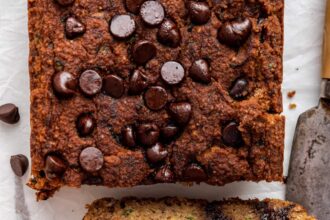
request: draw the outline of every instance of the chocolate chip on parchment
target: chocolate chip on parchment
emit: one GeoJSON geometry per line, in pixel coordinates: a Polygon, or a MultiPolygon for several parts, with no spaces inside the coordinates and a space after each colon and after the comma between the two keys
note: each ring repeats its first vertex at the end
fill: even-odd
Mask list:
{"type": "Polygon", "coordinates": [[[189,73],[189,75],[194,81],[207,84],[211,82],[211,76],[209,72],[209,66],[207,62],[203,59],[201,59],[194,61],[194,62],[190,68],[189,73]]]}
{"type": "Polygon", "coordinates": [[[175,61],[171,61],[164,63],[162,67],[161,68],[161,78],[169,85],[176,85],[180,83],[184,78],[185,74],[185,71],[182,65],[179,63],[175,61]]]}
{"type": "Polygon", "coordinates": [[[162,5],[157,1],[146,1],[141,5],[140,12],[141,17],[143,21],[147,24],[151,26],[155,26],[160,24],[163,20],[165,16],[165,11],[162,5]]]}
{"type": "Polygon", "coordinates": [[[167,19],[163,21],[157,33],[157,38],[159,42],[167,46],[175,48],[176,47],[178,47],[181,41],[181,35],[179,30],[176,24],[172,21],[168,19],[167,19]]]}
{"type": "Polygon", "coordinates": [[[26,172],[28,168],[29,164],[28,158],[24,155],[20,154],[16,155],[11,156],[10,161],[11,167],[16,176],[22,177],[26,172]]]}
{"type": "Polygon", "coordinates": [[[136,28],[136,24],[134,20],[130,15],[127,15],[123,14],[125,15],[118,15],[114,16],[110,22],[110,31],[113,36],[119,39],[125,39],[129,37],[135,32],[136,28]]]}
{"type": "Polygon", "coordinates": [[[148,159],[151,163],[155,163],[159,162],[163,160],[167,157],[168,153],[168,151],[164,148],[162,144],[158,143],[156,143],[156,144],[149,148],[146,153],[148,159]]]}
{"type": "Polygon", "coordinates": [[[55,92],[59,97],[68,98],[73,96],[76,92],[77,82],[75,78],[71,73],[64,71],[63,72],[59,72],[54,75],[53,80],[53,88],[55,92]]]}
{"type": "Polygon", "coordinates": [[[119,98],[123,95],[125,90],[124,83],[123,79],[118,76],[114,75],[107,75],[103,80],[103,89],[106,94],[109,95],[114,98],[119,98]]]}
{"type": "Polygon", "coordinates": [[[86,32],[86,28],[84,24],[80,22],[77,18],[73,17],[68,17],[65,23],[65,33],[67,38],[69,39],[73,39],[84,34],[86,32]]]}
{"type": "Polygon", "coordinates": [[[20,119],[20,117],[19,110],[17,106],[11,103],[6,103],[8,104],[1,105],[0,108],[0,120],[8,124],[13,124],[17,123],[20,119]]]}
{"type": "Polygon", "coordinates": [[[146,105],[150,110],[157,111],[163,109],[167,103],[168,99],[168,97],[167,93],[165,89],[159,86],[152,86],[154,87],[150,87],[145,93],[144,96],[144,100],[146,105]]]}
{"type": "Polygon", "coordinates": [[[100,170],[103,166],[104,160],[103,153],[98,149],[94,147],[88,147],[81,151],[79,158],[80,164],[83,169],[88,172],[96,172],[100,170]]]}
{"type": "Polygon", "coordinates": [[[142,40],[140,41],[139,41],[133,46],[132,51],[132,57],[135,63],[139,64],[137,65],[142,65],[146,63],[157,55],[157,50],[155,46],[152,42],[146,40],[142,40]]]}
{"type": "Polygon", "coordinates": [[[241,133],[238,128],[238,124],[235,122],[231,122],[223,128],[222,134],[222,138],[224,142],[224,143],[230,146],[237,147],[241,146],[243,142],[241,133]]]}
{"type": "Polygon", "coordinates": [[[138,126],[137,131],[137,136],[140,143],[147,146],[151,146],[157,143],[160,133],[159,129],[157,125],[152,123],[146,123],[138,126]]]}
{"type": "Polygon", "coordinates": [[[85,137],[91,134],[94,130],[95,129],[96,125],[95,119],[93,118],[91,114],[86,114],[84,113],[80,115],[77,120],[76,125],[78,132],[81,137],[85,137]]]}
{"type": "Polygon", "coordinates": [[[201,2],[191,1],[188,6],[189,14],[191,21],[196,24],[204,24],[208,22],[211,16],[211,11],[207,3],[205,2],[201,2]]]}
{"type": "Polygon", "coordinates": [[[53,155],[49,155],[46,157],[45,166],[45,170],[46,178],[51,180],[52,179],[61,177],[61,176],[65,171],[67,167],[67,166],[63,160],[57,156],[53,155]]]}
{"type": "Polygon", "coordinates": [[[95,95],[101,91],[102,87],[102,79],[101,77],[96,71],[92,70],[86,70],[86,71],[82,73],[79,79],[79,84],[80,88],[84,94],[88,96],[92,96],[95,95]]]}
{"type": "Polygon", "coordinates": [[[168,110],[170,115],[174,120],[177,123],[182,126],[186,125],[190,121],[192,110],[191,104],[187,102],[180,102],[176,103],[171,103],[168,110]]]}

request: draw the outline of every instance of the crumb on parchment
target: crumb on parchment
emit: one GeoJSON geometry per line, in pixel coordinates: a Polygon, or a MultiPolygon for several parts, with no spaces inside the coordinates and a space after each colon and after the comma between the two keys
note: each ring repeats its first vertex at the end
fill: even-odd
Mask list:
{"type": "Polygon", "coordinates": [[[292,90],[288,92],[287,95],[288,98],[292,98],[296,95],[296,91],[294,90],[292,90]]]}
{"type": "Polygon", "coordinates": [[[293,103],[290,103],[289,105],[289,109],[292,110],[296,109],[297,108],[297,104],[293,103]]]}

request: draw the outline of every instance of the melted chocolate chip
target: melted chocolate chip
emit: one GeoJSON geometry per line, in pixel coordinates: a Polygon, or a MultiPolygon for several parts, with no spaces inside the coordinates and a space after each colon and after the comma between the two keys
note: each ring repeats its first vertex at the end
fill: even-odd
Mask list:
{"type": "Polygon", "coordinates": [[[0,120],[8,124],[13,124],[17,123],[20,119],[20,117],[19,110],[17,106],[11,103],[8,103],[1,106],[0,107],[0,120]]]}
{"type": "Polygon", "coordinates": [[[244,78],[238,78],[234,83],[229,93],[232,98],[239,100],[245,98],[248,94],[248,81],[244,78]]]}
{"type": "Polygon", "coordinates": [[[139,41],[133,46],[132,51],[132,57],[135,63],[142,65],[146,63],[157,55],[157,50],[154,44],[146,40],[142,40],[140,41],[139,41]]]}
{"type": "Polygon", "coordinates": [[[199,165],[195,163],[192,163],[184,170],[183,175],[184,180],[188,181],[201,182],[207,179],[207,176],[203,168],[199,165]]]}
{"type": "Polygon", "coordinates": [[[156,143],[156,144],[152,146],[152,147],[147,150],[146,154],[148,159],[151,163],[155,163],[159,162],[163,160],[167,157],[168,153],[168,152],[160,143],[156,143]]]}
{"type": "Polygon", "coordinates": [[[208,22],[211,16],[211,11],[207,3],[205,2],[199,2],[191,1],[188,6],[189,13],[191,21],[196,24],[204,24],[208,22]]]}
{"type": "Polygon", "coordinates": [[[157,143],[159,136],[159,129],[157,125],[155,124],[150,123],[146,123],[146,124],[139,125],[137,129],[137,136],[140,143],[147,146],[151,146],[157,143]]]}
{"type": "Polygon", "coordinates": [[[238,47],[240,46],[246,41],[250,34],[252,29],[252,25],[251,21],[247,18],[244,19],[225,23],[219,30],[218,33],[218,39],[220,42],[225,44],[231,47],[238,47]]]}
{"type": "Polygon", "coordinates": [[[65,26],[65,32],[66,36],[68,39],[72,39],[77,37],[80,36],[85,33],[86,29],[84,24],[83,24],[77,19],[73,17],[69,17],[66,21],[65,26]]]}
{"type": "Polygon", "coordinates": [[[147,1],[143,3],[140,9],[140,14],[143,21],[147,24],[151,26],[155,26],[160,24],[163,20],[165,16],[165,12],[163,7],[159,2],[155,1],[147,1]]]}
{"type": "Polygon", "coordinates": [[[191,116],[192,110],[191,104],[187,102],[181,102],[177,103],[171,103],[169,107],[169,112],[170,116],[174,119],[175,122],[182,126],[186,125],[190,120],[191,116]]]}
{"type": "Polygon", "coordinates": [[[56,94],[61,97],[65,98],[72,97],[75,93],[76,92],[75,90],[77,86],[77,82],[73,75],[71,73],[67,72],[58,72],[60,73],[56,73],[53,78],[53,88],[56,94]]]}
{"type": "Polygon", "coordinates": [[[82,73],[79,79],[79,84],[80,88],[84,94],[88,96],[92,96],[95,95],[101,91],[102,87],[102,79],[101,77],[96,71],[92,70],[86,70],[86,71],[82,73]]]}
{"type": "Polygon", "coordinates": [[[211,202],[213,203],[208,203],[205,208],[206,216],[207,214],[207,219],[214,220],[232,220],[232,218],[228,217],[222,212],[221,205],[216,202],[211,202]]]}
{"type": "Polygon", "coordinates": [[[65,163],[62,159],[57,156],[53,155],[49,155],[46,157],[45,166],[45,170],[46,178],[50,180],[54,179],[55,178],[60,178],[65,171],[67,167],[65,163]]]}
{"type": "Polygon", "coordinates": [[[207,84],[211,82],[211,76],[209,72],[209,67],[208,63],[204,60],[203,59],[199,59],[194,62],[190,68],[189,73],[189,75],[194,81],[207,84]]]}
{"type": "Polygon", "coordinates": [[[87,147],[81,152],[79,158],[80,164],[85,171],[90,172],[96,172],[100,170],[103,166],[104,160],[103,153],[98,149],[94,147],[87,147]]]}
{"type": "Polygon", "coordinates": [[[124,146],[129,147],[131,148],[136,146],[135,135],[132,127],[130,126],[126,126],[128,127],[124,127],[121,132],[122,138],[122,142],[124,146]]]}
{"type": "Polygon", "coordinates": [[[179,30],[176,24],[172,21],[168,19],[166,19],[161,25],[158,31],[157,36],[158,41],[163,44],[167,46],[175,48],[176,47],[178,47],[181,41],[181,35],[179,30]]]}
{"type": "Polygon", "coordinates": [[[78,132],[81,137],[85,137],[91,134],[94,130],[96,126],[96,124],[95,119],[89,114],[83,114],[78,117],[76,125],[78,132]]]}
{"type": "Polygon", "coordinates": [[[28,168],[29,164],[28,158],[24,155],[20,154],[16,155],[11,156],[10,160],[10,164],[12,169],[16,176],[22,177],[26,172],[28,168]]]}
{"type": "Polygon", "coordinates": [[[181,64],[177,62],[173,61],[169,61],[169,62],[164,63],[161,69],[161,76],[164,81],[169,85],[174,85],[178,84],[183,80],[185,73],[185,71],[181,64]]]}
{"type": "Polygon", "coordinates": [[[62,6],[68,6],[74,3],[75,0],[56,0],[56,2],[62,6]]]}
{"type": "Polygon", "coordinates": [[[174,182],[175,178],[174,180],[174,174],[170,168],[170,166],[166,165],[165,165],[161,167],[157,172],[155,176],[155,180],[158,182],[163,183],[170,183],[174,182]]]}
{"type": "Polygon", "coordinates": [[[107,75],[103,80],[103,89],[106,94],[109,95],[114,98],[120,98],[124,93],[125,87],[124,89],[124,84],[123,79],[118,76],[114,75],[107,75]]]}
{"type": "Polygon", "coordinates": [[[150,87],[145,93],[144,96],[144,100],[146,105],[150,110],[157,111],[163,109],[167,103],[168,99],[168,97],[167,93],[165,89],[159,86],[152,86],[154,87],[150,87]]]}
{"type": "Polygon", "coordinates": [[[144,1],[145,3],[145,0],[125,0],[125,3],[127,11],[131,12],[131,13],[135,14],[139,13],[140,6],[141,6],[144,1]]]}
{"type": "Polygon", "coordinates": [[[170,142],[171,141],[176,137],[179,132],[179,128],[177,126],[173,125],[168,125],[162,128],[161,129],[161,135],[162,139],[166,142],[170,142]]]}
{"type": "Polygon", "coordinates": [[[129,93],[133,95],[138,95],[144,91],[148,86],[148,80],[146,76],[142,74],[139,70],[135,70],[131,76],[130,78],[129,87],[129,93]]]}
{"type": "Polygon", "coordinates": [[[241,133],[238,128],[238,124],[235,122],[231,122],[223,129],[222,134],[222,138],[225,144],[229,145],[230,146],[237,147],[241,146],[243,142],[241,133]]]}
{"type": "Polygon", "coordinates": [[[125,39],[129,37],[135,32],[136,28],[136,24],[133,18],[129,15],[117,15],[113,17],[110,23],[110,31],[113,36],[120,39],[125,39]]]}

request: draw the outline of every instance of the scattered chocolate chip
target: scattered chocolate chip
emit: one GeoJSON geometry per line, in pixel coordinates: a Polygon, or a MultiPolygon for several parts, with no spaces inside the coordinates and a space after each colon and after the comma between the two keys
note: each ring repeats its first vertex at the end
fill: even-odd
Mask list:
{"type": "Polygon", "coordinates": [[[128,11],[135,14],[139,13],[140,6],[141,6],[144,1],[145,3],[145,0],[125,0],[125,3],[127,11],[128,11]]]}
{"type": "Polygon", "coordinates": [[[142,65],[146,63],[150,60],[156,56],[157,50],[154,44],[153,43],[146,40],[143,40],[139,41],[133,46],[132,51],[132,57],[135,63],[139,64],[137,65],[142,65]]]}
{"type": "Polygon", "coordinates": [[[77,86],[77,82],[73,75],[71,73],[67,72],[63,71],[65,72],[60,72],[55,74],[53,78],[53,88],[56,94],[61,97],[66,98],[71,97],[75,94],[75,90],[77,86]]]}
{"type": "Polygon", "coordinates": [[[68,39],[72,39],[77,37],[80,36],[85,33],[86,29],[84,24],[83,24],[77,19],[73,17],[68,17],[65,24],[65,32],[66,36],[68,39]]]}
{"type": "Polygon", "coordinates": [[[16,176],[22,177],[26,172],[28,168],[29,164],[28,158],[24,155],[20,154],[16,155],[11,156],[10,161],[11,167],[16,176]]]}
{"type": "Polygon", "coordinates": [[[92,70],[86,70],[86,71],[82,73],[79,79],[79,84],[80,88],[84,94],[88,96],[92,96],[95,95],[101,91],[102,87],[102,79],[101,77],[96,71],[92,70]]]}
{"type": "Polygon", "coordinates": [[[173,125],[168,125],[166,126],[161,128],[161,135],[162,139],[166,142],[170,142],[171,141],[176,137],[179,132],[179,128],[177,126],[173,125]]]}
{"type": "Polygon", "coordinates": [[[157,36],[158,41],[163,44],[174,48],[179,46],[179,45],[181,41],[181,35],[179,30],[176,24],[172,21],[168,19],[166,19],[161,25],[158,31],[157,36]]]}
{"type": "Polygon", "coordinates": [[[151,163],[155,163],[159,162],[163,160],[167,157],[168,153],[168,152],[160,143],[156,143],[156,144],[152,146],[152,147],[147,150],[146,154],[148,159],[151,163]]]}
{"type": "Polygon", "coordinates": [[[244,19],[225,23],[219,30],[218,33],[218,39],[220,42],[225,44],[231,47],[238,47],[242,45],[247,39],[251,33],[252,25],[251,21],[247,18],[244,19]]]}
{"type": "Polygon", "coordinates": [[[96,126],[96,124],[95,119],[89,114],[84,114],[86,113],[82,114],[78,117],[76,125],[78,132],[80,136],[85,137],[91,134],[94,130],[96,126]]]}
{"type": "Polygon", "coordinates": [[[159,129],[157,125],[155,124],[149,123],[145,123],[147,124],[142,124],[138,126],[137,131],[137,136],[140,143],[147,146],[151,146],[157,143],[159,136],[159,129]]]}
{"type": "Polygon", "coordinates": [[[192,163],[184,170],[183,175],[184,180],[188,181],[201,182],[207,179],[207,176],[203,168],[199,165],[195,163],[192,163]]]}
{"type": "Polygon", "coordinates": [[[129,15],[117,15],[113,17],[110,23],[110,31],[113,36],[120,39],[125,39],[129,37],[135,32],[136,28],[136,24],[133,18],[129,15]]]}
{"type": "Polygon", "coordinates": [[[45,166],[45,170],[46,178],[51,180],[52,179],[61,177],[61,176],[65,171],[67,167],[67,166],[63,160],[57,156],[53,155],[49,155],[46,157],[45,166]]]}
{"type": "Polygon", "coordinates": [[[20,118],[19,110],[17,106],[11,103],[8,103],[1,106],[0,107],[0,120],[8,124],[14,124],[18,122],[20,118]]]}
{"type": "Polygon", "coordinates": [[[75,0],[56,0],[57,3],[63,6],[68,6],[74,3],[75,0]]]}
{"type": "Polygon", "coordinates": [[[140,9],[140,14],[142,18],[143,21],[147,24],[151,26],[155,26],[160,24],[163,20],[165,16],[165,12],[163,6],[157,1],[147,1],[143,3],[140,9]]]}
{"type": "Polygon", "coordinates": [[[162,78],[166,83],[170,85],[174,85],[178,84],[183,80],[185,73],[185,71],[183,67],[180,63],[174,61],[171,61],[164,63],[162,67],[161,68],[161,76],[162,78]]]}
{"type": "Polygon", "coordinates": [[[154,87],[150,87],[145,93],[144,96],[144,100],[146,105],[150,110],[154,110],[155,111],[160,110],[166,106],[168,100],[168,96],[166,90],[163,88],[159,86],[152,86],[154,87]]]}
{"type": "Polygon", "coordinates": [[[180,102],[176,103],[171,103],[169,107],[169,112],[170,116],[174,119],[175,122],[182,126],[186,125],[190,120],[191,116],[192,110],[191,104],[187,102],[180,102]]]}
{"type": "Polygon", "coordinates": [[[114,75],[107,75],[103,80],[103,88],[104,92],[114,98],[120,98],[124,93],[125,87],[124,89],[124,84],[123,79],[118,76],[114,75]]]}
{"type": "Polygon", "coordinates": [[[126,126],[128,127],[124,127],[121,132],[122,138],[122,142],[124,146],[128,147],[132,148],[130,147],[134,147],[136,146],[135,135],[132,127],[130,126],[126,126]]]}
{"type": "Polygon", "coordinates": [[[225,144],[229,145],[230,146],[237,147],[241,146],[243,142],[241,133],[238,128],[238,124],[235,122],[231,122],[223,129],[222,134],[222,138],[225,144]]]}
{"type": "Polygon", "coordinates": [[[165,165],[161,167],[158,171],[155,176],[155,180],[158,182],[165,183],[170,183],[174,182],[174,174],[170,168],[170,166],[166,165],[165,165]]]}
{"type": "Polygon", "coordinates": [[[85,171],[90,172],[95,172],[100,170],[103,166],[104,160],[103,153],[98,149],[94,147],[88,147],[84,149],[83,149],[79,157],[80,164],[85,171]]]}
{"type": "Polygon", "coordinates": [[[209,72],[209,67],[208,63],[204,60],[203,59],[199,59],[194,62],[190,68],[189,73],[189,75],[193,80],[198,82],[207,84],[211,82],[211,76],[209,72]]]}
{"type": "Polygon", "coordinates": [[[138,95],[144,91],[148,86],[148,82],[147,77],[138,70],[135,70],[131,76],[130,78],[129,85],[129,93],[133,95],[138,95]]]}
{"type": "Polygon", "coordinates": [[[191,1],[188,6],[190,8],[188,8],[191,21],[196,24],[204,24],[208,22],[211,16],[211,11],[207,3],[205,2],[199,2],[191,1]]]}
{"type": "Polygon", "coordinates": [[[231,97],[238,100],[241,99],[245,98],[248,94],[248,81],[244,78],[238,78],[234,83],[232,87],[231,88],[229,93],[231,97]]]}

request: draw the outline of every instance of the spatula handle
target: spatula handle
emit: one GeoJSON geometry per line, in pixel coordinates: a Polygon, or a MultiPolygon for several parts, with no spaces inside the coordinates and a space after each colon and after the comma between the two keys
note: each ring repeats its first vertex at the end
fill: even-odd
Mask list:
{"type": "Polygon", "coordinates": [[[330,79],[330,0],[327,0],[326,13],[325,23],[324,32],[323,52],[323,63],[322,78],[325,79],[330,79]]]}

